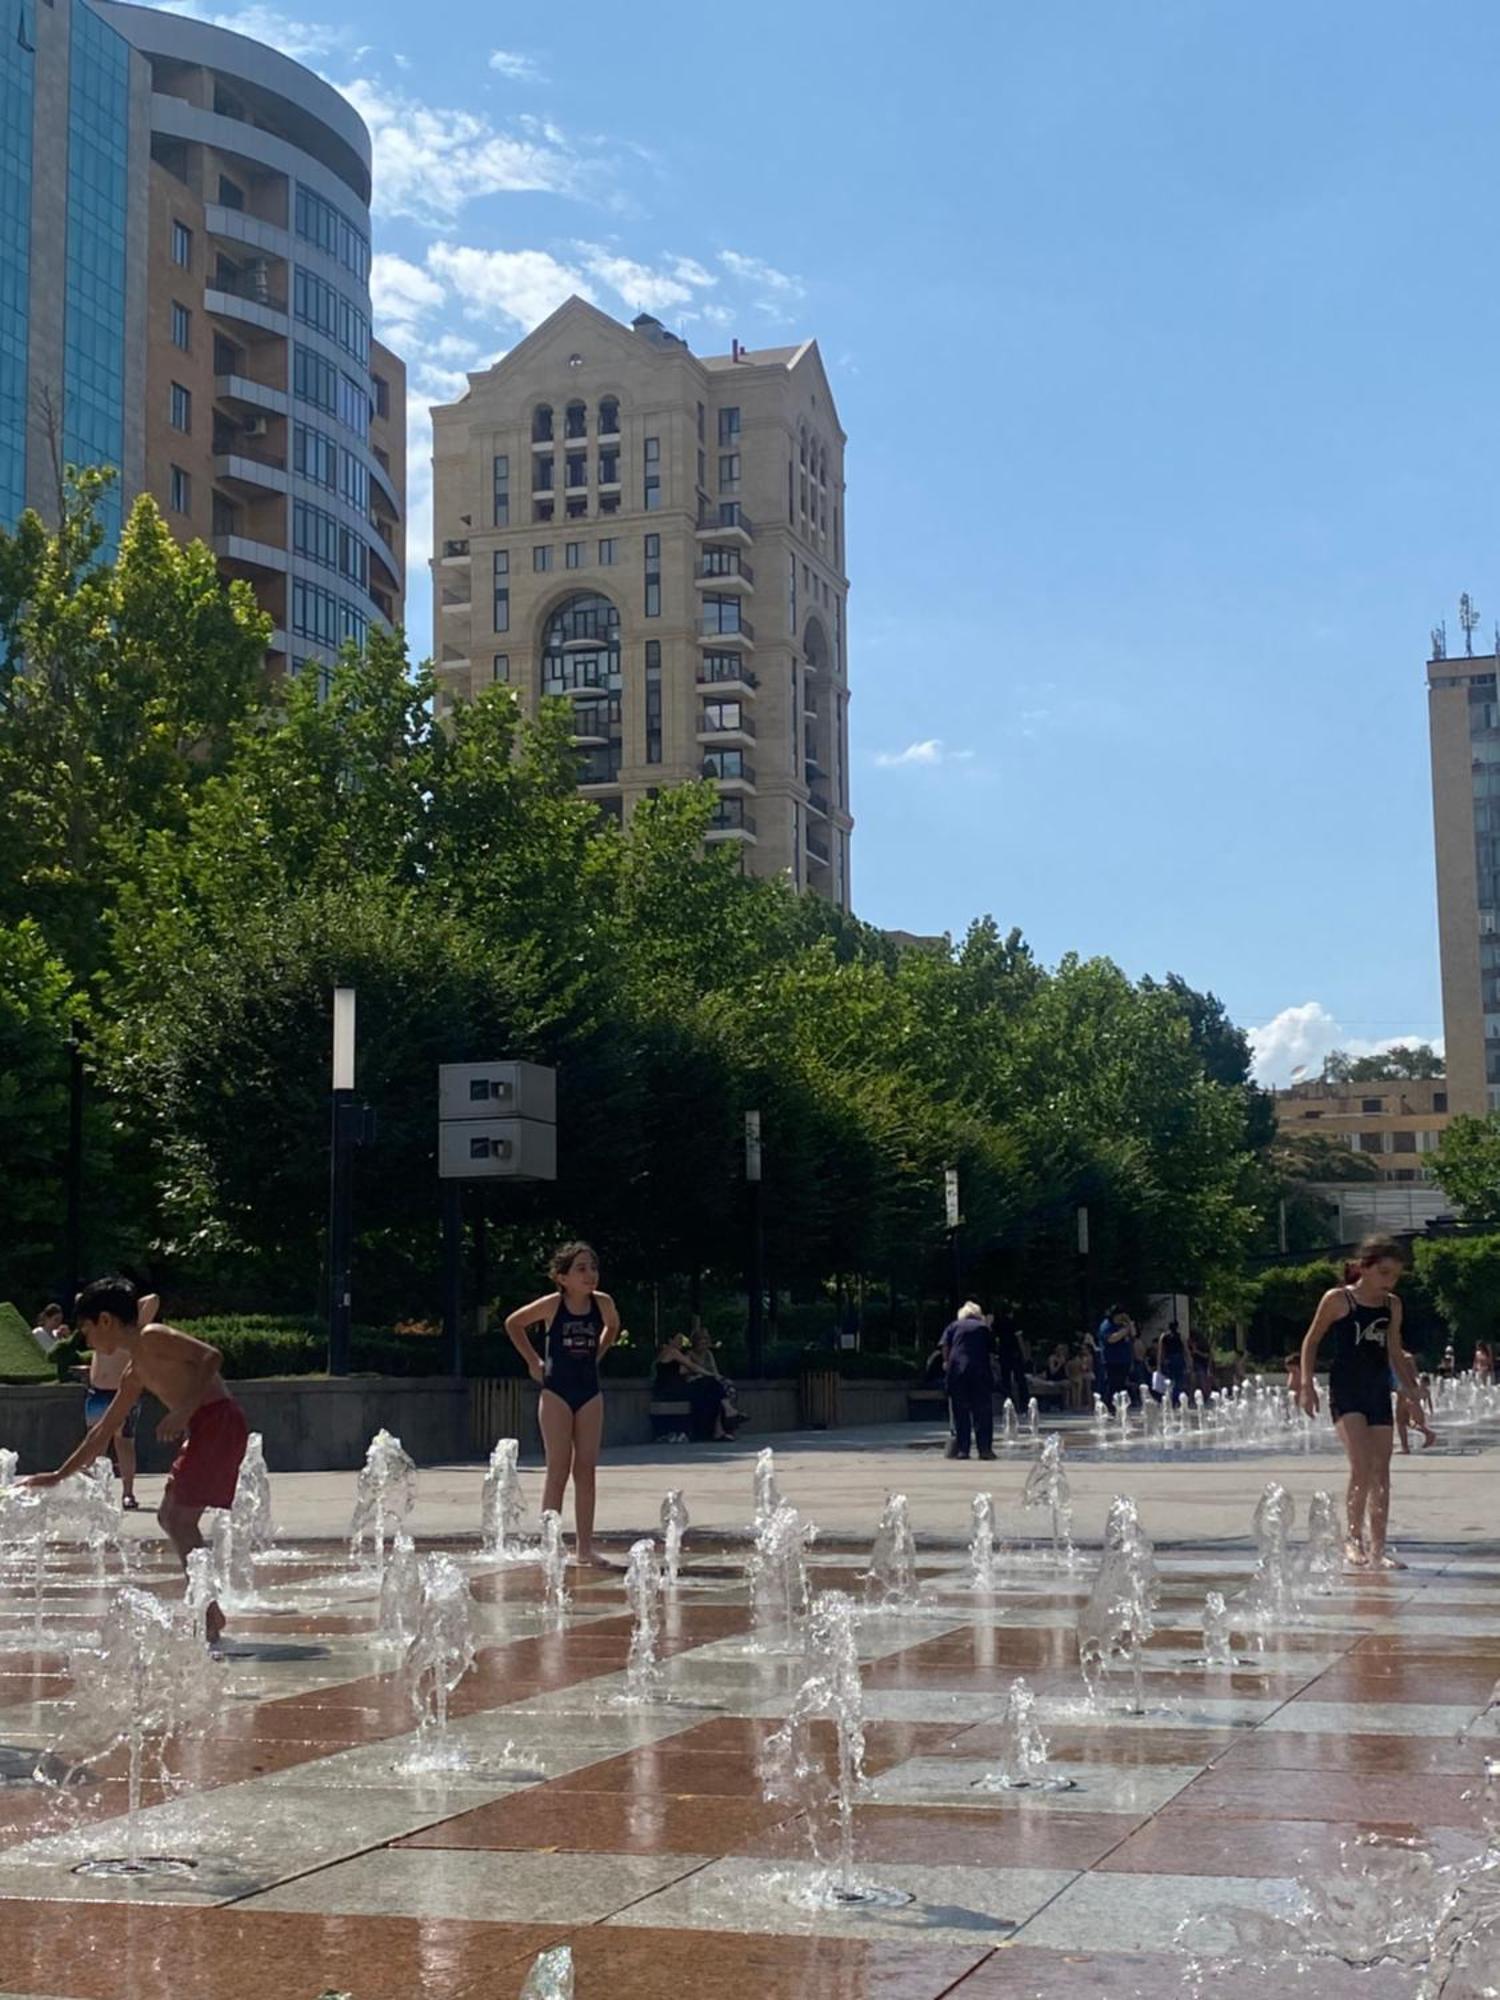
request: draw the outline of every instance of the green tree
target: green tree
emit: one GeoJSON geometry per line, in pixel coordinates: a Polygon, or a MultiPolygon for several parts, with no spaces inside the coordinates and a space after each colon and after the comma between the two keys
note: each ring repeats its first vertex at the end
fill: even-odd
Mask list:
{"type": "Polygon", "coordinates": [[[149,829],[182,833],[190,797],[223,765],[237,723],[264,698],[263,655],[270,627],[245,584],[221,585],[212,553],[201,542],[180,549],[147,496],[132,508],[115,561],[101,561],[96,506],[106,475],[84,472],[68,487],[61,526],[51,536],[28,514],[12,536],[0,529],[0,643],[5,648],[0,703],[0,919],[32,918],[75,975],[87,976],[104,964],[105,914],[134,874],[149,829]]]}
{"type": "Polygon", "coordinates": [[[1483,1117],[1456,1115],[1445,1130],[1430,1163],[1431,1175],[1467,1222],[1500,1222],[1500,1112],[1483,1117]]]}

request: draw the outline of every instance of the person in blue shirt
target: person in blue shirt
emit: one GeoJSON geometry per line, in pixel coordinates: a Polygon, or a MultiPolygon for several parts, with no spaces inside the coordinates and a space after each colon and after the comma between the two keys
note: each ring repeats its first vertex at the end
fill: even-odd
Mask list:
{"type": "Polygon", "coordinates": [[[1133,1377],[1137,1331],[1133,1320],[1123,1305],[1114,1305],[1100,1323],[1097,1338],[1101,1358],[1104,1386],[1101,1392],[1111,1407],[1116,1395],[1123,1390],[1128,1394],[1132,1406],[1139,1407],[1140,1394],[1133,1377]]]}
{"type": "Polygon", "coordinates": [[[993,1346],[991,1329],[980,1305],[970,1300],[962,1306],[956,1319],[945,1329],[941,1341],[945,1385],[953,1428],[946,1454],[950,1458],[969,1459],[971,1433],[980,1459],[993,1459],[993,1346]]]}

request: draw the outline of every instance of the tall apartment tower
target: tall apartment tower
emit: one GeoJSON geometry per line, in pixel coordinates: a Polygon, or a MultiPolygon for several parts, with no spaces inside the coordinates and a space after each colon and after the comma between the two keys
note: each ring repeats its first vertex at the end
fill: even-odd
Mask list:
{"type": "Polygon", "coordinates": [[[657,789],[706,776],[718,794],[710,840],[739,846],[746,866],[848,907],[850,894],[843,434],[816,343],[703,358],[646,314],[627,328],[574,297],[490,370],[473,374],[463,400],[434,410],[434,647],[441,713],[495,680],[509,684],[528,714],[548,695],[571,700],[582,789],[616,818],[657,789]]]}
{"type": "Polygon", "coordinates": [[[1448,1104],[1451,1113],[1479,1115],[1500,1107],[1500,702],[1496,656],[1431,659],[1427,667],[1441,975],[1442,979],[1448,1104]]]}
{"type": "Polygon", "coordinates": [[[362,640],[373,622],[399,623],[404,601],[405,369],[370,337],[370,137],[358,115],[329,85],[271,48],[195,19],[110,0],[21,0],[23,35],[0,44],[0,524],[10,525],[23,502],[55,517],[61,464],[113,464],[121,474],[108,516],[111,533],[138,492],[151,491],[178,538],[209,541],[226,576],[246,578],[273,622],[271,667],[327,666],[345,639],[362,640]]]}
{"type": "Polygon", "coordinates": [[[118,534],[122,503],[140,491],[145,479],[146,279],[151,96],[149,70],[128,41],[82,0],[22,0],[0,34],[0,526],[11,527],[27,506],[56,519],[64,464],[110,464],[121,477],[104,508],[110,536],[118,534]]]}

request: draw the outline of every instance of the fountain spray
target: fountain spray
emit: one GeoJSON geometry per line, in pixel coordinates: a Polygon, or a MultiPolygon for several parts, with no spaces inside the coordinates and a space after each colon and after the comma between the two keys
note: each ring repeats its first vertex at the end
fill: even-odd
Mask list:
{"type": "Polygon", "coordinates": [[[666,1587],[675,1588],[679,1581],[682,1545],[689,1522],[688,1511],[680,1489],[671,1489],[666,1493],[661,1506],[660,1521],[663,1537],[663,1578],[666,1587]]]}
{"type": "Polygon", "coordinates": [[[659,1634],[659,1602],[662,1583],[661,1571],[652,1538],[641,1538],[629,1550],[624,1590],[634,1618],[624,1688],[618,1699],[627,1706],[642,1706],[660,1698],[663,1675],[657,1655],[659,1634]]]}
{"type": "Polygon", "coordinates": [[[525,1510],[518,1470],[519,1443],[515,1438],[502,1438],[494,1445],[482,1489],[482,1529],[484,1553],[491,1561],[504,1562],[513,1560],[519,1552],[515,1545],[525,1510]]]}
{"type": "Polygon", "coordinates": [[[403,1525],[414,1507],[416,1488],[416,1466],[397,1438],[382,1428],[372,1440],[358,1478],[350,1533],[352,1559],[358,1560],[366,1540],[372,1543],[377,1584],[384,1574],[387,1538],[403,1525]]]}
{"type": "Polygon", "coordinates": [[[918,1600],[914,1538],[910,1523],[908,1499],[903,1493],[888,1494],[876,1531],[869,1570],[865,1574],[867,1596],[882,1608],[897,1611],[913,1608],[918,1600]]]}
{"type": "Polygon", "coordinates": [[[548,1622],[555,1628],[561,1628],[566,1622],[569,1601],[566,1576],[567,1558],[561,1514],[555,1510],[546,1510],[541,1517],[541,1560],[544,1588],[544,1601],[548,1622]]]}

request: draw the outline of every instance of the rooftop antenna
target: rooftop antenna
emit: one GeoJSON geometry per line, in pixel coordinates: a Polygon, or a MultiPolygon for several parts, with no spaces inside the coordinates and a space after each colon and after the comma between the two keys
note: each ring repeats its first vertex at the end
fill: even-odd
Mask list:
{"type": "Polygon", "coordinates": [[[1459,598],[1459,621],[1464,633],[1466,656],[1473,657],[1472,635],[1480,620],[1480,615],[1469,594],[1465,591],[1459,598]]]}
{"type": "Polygon", "coordinates": [[[1447,654],[1446,623],[1441,619],[1430,631],[1430,641],[1432,649],[1431,658],[1435,661],[1446,660],[1447,654]]]}

